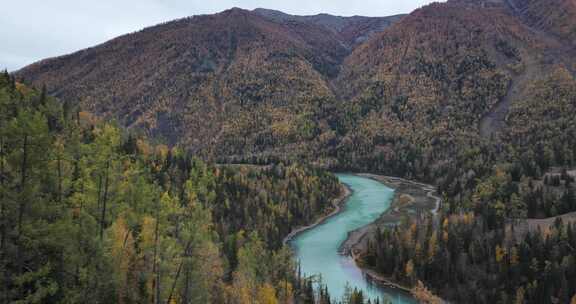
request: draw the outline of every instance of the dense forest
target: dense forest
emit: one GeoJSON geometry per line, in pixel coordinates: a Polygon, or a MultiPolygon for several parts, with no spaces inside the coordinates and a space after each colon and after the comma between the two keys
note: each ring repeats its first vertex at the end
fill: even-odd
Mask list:
{"type": "Polygon", "coordinates": [[[307,279],[300,276],[290,252],[281,242],[292,228],[307,224],[333,208],[332,202],[340,193],[340,186],[335,176],[326,172],[297,165],[257,167],[212,166],[179,151],[160,145],[154,146],[90,115],[46,95],[45,90],[36,90],[19,83],[6,73],[0,76],[0,242],[0,303],[275,303],[310,302],[314,294],[307,279]]]}
{"type": "MultiPolygon", "coordinates": [[[[326,288],[314,289],[311,281],[302,277],[281,240],[293,229],[329,212],[340,190],[336,177],[317,168],[386,174],[435,184],[443,200],[439,215],[416,215],[395,227],[384,227],[374,236],[360,262],[403,285],[433,292],[449,301],[469,303],[576,303],[576,71],[574,42],[576,6],[572,0],[524,0],[490,1],[453,0],[420,8],[361,43],[345,45],[365,34],[346,37],[330,28],[296,20],[286,22],[239,9],[171,22],[118,38],[94,48],[34,64],[15,73],[30,80],[27,86],[6,74],[0,78],[0,217],[2,302],[113,302],[332,303],[326,288]],[[57,93],[64,103],[49,97],[47,92],[57,93]],[[45,82],[49,88],[34,90],[45,82]]],[[[365,303],[360,291],[350,289],[344,303],[365,303]]]]}
{"type": "Polygon", "coordinates": [[[511,108],[507,120],[508,128],[489,142],[479,141],[477,146],[466,148],[460,147],[455,161],[445,167],[438,181],[440,191],[444,197],[442,213],[436,218],[422,217],[408,220],[398,227],[383,230],[374,237],[362,262],[387,276],[408,286],[415,286],[420,280],[436,293],[449,300],[471,303],[568,303],[576,293],[575,218],[576,204],[575,166],[576,152],[576,125],[573,114],[576,110],[576,82],[566,70],[559,67],[542,79],[533,81],[529,88],[530,96],[511,108]],[[535,228],[530,224],[546,218],[550,224],[535,228]]]}
{"type": "Polygon", "coordinates": [[[576,294],[576,287],[573,283],[576,279],[576,224],[563,224],[561,218],[544,231],[539,230],[525,234],[519,233],[513,225],[507,230],[493,230],[488,228],[484,220],[471,212],[460,215],[453,215],[440,219],[441,227],[435,228],[432,219],[426,218],[419,222],[411,221],[393,229],[386,229],[378,233],[363,260],[366,264],[394,280],[409,286],[415,286],[418,281],[425,282],[429,288],[456,303],[569,303],[572,296],[576,294]]]}

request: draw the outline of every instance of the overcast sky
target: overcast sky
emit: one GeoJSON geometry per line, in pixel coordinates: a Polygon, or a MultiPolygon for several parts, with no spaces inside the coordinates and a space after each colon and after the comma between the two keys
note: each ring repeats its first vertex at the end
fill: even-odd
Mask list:
{"type": "Polygon", "coordinates": [[[161,22],[192,15],[215,13],[234,7],[252,9],[260,7],[280,10],[291,14],[306,15],[324,13],[346,16],[356,15],[375,16],[385,16],[402,13],[406,13],[433,1],[425,0],[215,0],[98,0],[94,1],[84,0],[19,0],[3,3],[0,21],[0,69],[15,70],[41,59],[65,54],[104,42],[119,35],[135,31],[161,22]]]}

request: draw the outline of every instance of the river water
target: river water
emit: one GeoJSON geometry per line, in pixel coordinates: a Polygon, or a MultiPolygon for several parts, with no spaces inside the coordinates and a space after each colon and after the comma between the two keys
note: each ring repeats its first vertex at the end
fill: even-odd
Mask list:
{"type": "Polygon", "coordinates": [[[374,221],[389,208],[394,194],[394,190],[377,181],[367,178],[345,174],[337,174],[340,181],[348,186],[353,192],[346,202],[341,212],[323,222],[322,224],[298,234],[290,243],[296,254],[296,258],[300,261],[301,272],[306,275],[320,275],[323,282],[327,287],[332,298],[340,300],[343,294],[347,283],[353,288],[357,288],[363,291],[365,298],[380,298],[382,304],[384,299],[394,304],[416,303],[416,301],[406,293],[397,290],[375,286],[368,281],[350,257],[338,254],[339,245],[346,239],[348,232],[364,226],[374,221]]]}

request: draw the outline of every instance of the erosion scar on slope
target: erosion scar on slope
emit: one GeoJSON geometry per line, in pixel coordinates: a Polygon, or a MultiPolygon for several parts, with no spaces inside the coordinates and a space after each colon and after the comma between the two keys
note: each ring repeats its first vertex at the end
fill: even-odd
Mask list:
{"type": "MultiPolygon", "coordinates": [[[[511,103],[519,97],[525,85],[530,81],[537,78],[540,70],[538,62],[531,56],[524,56],[524,71],[519,75],[513,77],[508,91],[505,97],[492,107],[487,114],[483,116],[479,124],[479,131],[482,138],[491,138],[498,135],[498,133],[505,125],[505,120],[510,108],[511,103]]],[[[532,32],[533,34],[554,47],[544,51],[544,56],[549,60],[565,67],[576,80],[576,72],[570,61],[562,52],[574,52],[573,48],[564,45],[558,38],[551,34],[534,27],[523,21],[526,28],[532,32]]],[[[510,0],[505,0],[512,14],[523,20],[523,12],[510,0]]]]}

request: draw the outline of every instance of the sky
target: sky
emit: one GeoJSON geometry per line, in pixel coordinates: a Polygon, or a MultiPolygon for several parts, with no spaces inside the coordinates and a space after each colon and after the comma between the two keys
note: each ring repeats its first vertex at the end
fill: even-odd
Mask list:
{"type": "Polygon", "coordinates": [[[102,43],[117,36],[139,30],[145,27],[187,16],[216,13],[234,7],[247,9],[262,8],[280,10],[290,14],[307,15],[326,13],[343,16],[361,15],[368,16],[386,16],[403,13],[408,13],[432,1],[426,0],[276,0],[98,0],[94,1],[84,0],[18,0],[2,4],[2,15],[0,19],[0,70],[6,69],[13,71],[42,59],[66,54],[102,43]]]}

